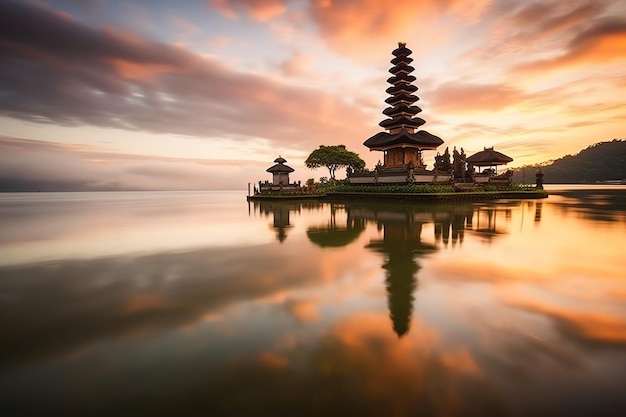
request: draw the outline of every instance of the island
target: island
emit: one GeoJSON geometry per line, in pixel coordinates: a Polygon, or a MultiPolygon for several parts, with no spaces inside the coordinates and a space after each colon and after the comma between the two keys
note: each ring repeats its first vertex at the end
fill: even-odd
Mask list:
{"type": "MultiPolygon", "coordinates": [[[[534,185],[513,184],[513,171],[498,172],[498,167],[512,162],[513,158],[495,150],[492,145],[468,157],[462,147],[459,151],[455,146],[451,155],[448,146],[442,154],[437,153],[433,169],[428,169],[423,158],[423,151],[435,151],[445,142],[441,138],[421,128],[427,121],[417,116],[423,110],[415,104],[420,98],[414,94],[419,88],[412,83],[417,79],[411,74],[415,69],[410,65],[413,60],[410,56],[413,52],[401,41],[392,53],[390,74],[387,82],[392,85],[385,90],[390,95],[385,101],[389,106],[382,112],[387,118],[378,124],[385,130],[365,140],[363,144],[371,151],[383,152],[382,158],[371,171],[365,167],[363,161],[353,164],[345,161],[347,180],[337,181],[333,176],[335,167],[328,165],[332,180],[321,185],[289,183],[289,173],[295,171],[284,164],[285,159],[279,156],[267,171],[273,174],[272,181],[261,181],[250,190],[250,183],[248,189],[248,200],[309,198],[332,199],[342,198],[411,199],[430,201],[475,200],[510,198],[545,198],[549,195],[543,188],[543,173],[538,169],[534,185]]],[[[338,145],[339,151],[350,154],[343,145],[338,145]]],[[[321,146],[320,151],[334,148],[321,146]]]]}

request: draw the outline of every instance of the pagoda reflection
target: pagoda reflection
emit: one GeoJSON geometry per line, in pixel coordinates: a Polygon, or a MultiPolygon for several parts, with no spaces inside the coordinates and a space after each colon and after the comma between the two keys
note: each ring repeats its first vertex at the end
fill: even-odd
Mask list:
{"type": "Polygon", "coordinates": [[[520,202],[512,202],[505,206],[497,205],[465,203],[434,203],[419,204],[399,202],[374,202],[352,201],[343,203],[330,203],[330,215],[327,225],[311,227],[307,230],[307,235],[312,243],[324,248],[346,246],[356,241],[369,224],[375,225],[380,233],[381,238],[371,240],[365,247],[384,256],[382,267],[385,272],[385,284],[387,292],[389,313],[394,331],[400,338],[409,332],[418,282],[418,272],[422,268],[418,260],[449,246],[462,245],[467,233],[485,241],[489,241],[502,234],[508,233],[513,206],[519,206],[520,202]],[[430,230],[431,223],[434,235],[423,235],[423,229],[430,230]]]}
{"type": "Polygon", "coordinates": [[[433,212],[419,210],[414,206],[399,204],[365,205],[354,204],[346,207],[351,218],[375,223],[378,229],[382,231],[382,239],[375,239],[370,241],[366,248],[382,254],[386,258],[382,266],[385,271],[385,282],[388,298],[388,306],[394,332],[401,337],[409,332],[411,319],[413,311],[414,293],[417,287],[417,273],[421,267],[416,259],[436,251],[436,246],[422,241],[421,237],[423,224],[433,221],[433,212]]]}

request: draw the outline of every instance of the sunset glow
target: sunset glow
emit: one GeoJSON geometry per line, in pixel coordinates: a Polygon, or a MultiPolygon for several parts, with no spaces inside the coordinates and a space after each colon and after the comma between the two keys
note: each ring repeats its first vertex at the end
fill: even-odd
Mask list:
{"type": "MultiPolygon", "coordinates": [[[[380,131],[391,52],[401,40],[411,49],[425,128],[445,141],[441,148],[463,147],[468,155],[491,145],[513,158],[512,167],[546,161],[575,153],[592,144],[624,137],[626,125],[626,3],[618,0],[595,0],[518,2],[507,0],[394,1],[393,6],[374,0],[278,0],[128,1],[6,0],[0,6],[0,184],[12,189],[33,188],[73,190],[128,189],[245,189],[248,183],[267,178],[265,170],[280,153],[295,170],[292,179],[296,181],[328,174],[307,169],[303,160],[320,145],[345,145],[372,166],[383,156],[362,146],[365,139],[380,131]]],[[[431,169],[435,152],[427,152],[424,159],[431,169]]]]}

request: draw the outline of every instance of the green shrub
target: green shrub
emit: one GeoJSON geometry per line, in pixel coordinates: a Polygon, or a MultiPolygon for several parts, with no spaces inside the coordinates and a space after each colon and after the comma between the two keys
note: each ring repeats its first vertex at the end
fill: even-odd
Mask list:
{"type": "Polygon", "coordinates": [[[391,185],[357,185],[337,184],[328,191],[343,192],[366,193],[450,193],[454,192],[454,188],[450,185],[430,184],[391,185]]]}

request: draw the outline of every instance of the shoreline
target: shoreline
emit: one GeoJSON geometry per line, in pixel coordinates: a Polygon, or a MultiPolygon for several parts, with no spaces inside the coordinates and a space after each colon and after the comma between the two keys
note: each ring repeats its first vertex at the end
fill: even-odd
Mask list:
{"type": "Polygon", "coordinates": [[[280,200],[284,201],[317,199],[320,200],[340,200],[344,199],[353,200],[398,200],[421,201],[432,201],[436,202],[447,201],[479,201],[503,199],[539,199],[548,198],[549,194],[546,190],[534,190],[532,191],[481,191],[438,193],[377,193],[355,192],[335,192],[331,191],[323,194],[307,195],[265,195],[259,194],[246,196],[247,201],[280,200]]]}

